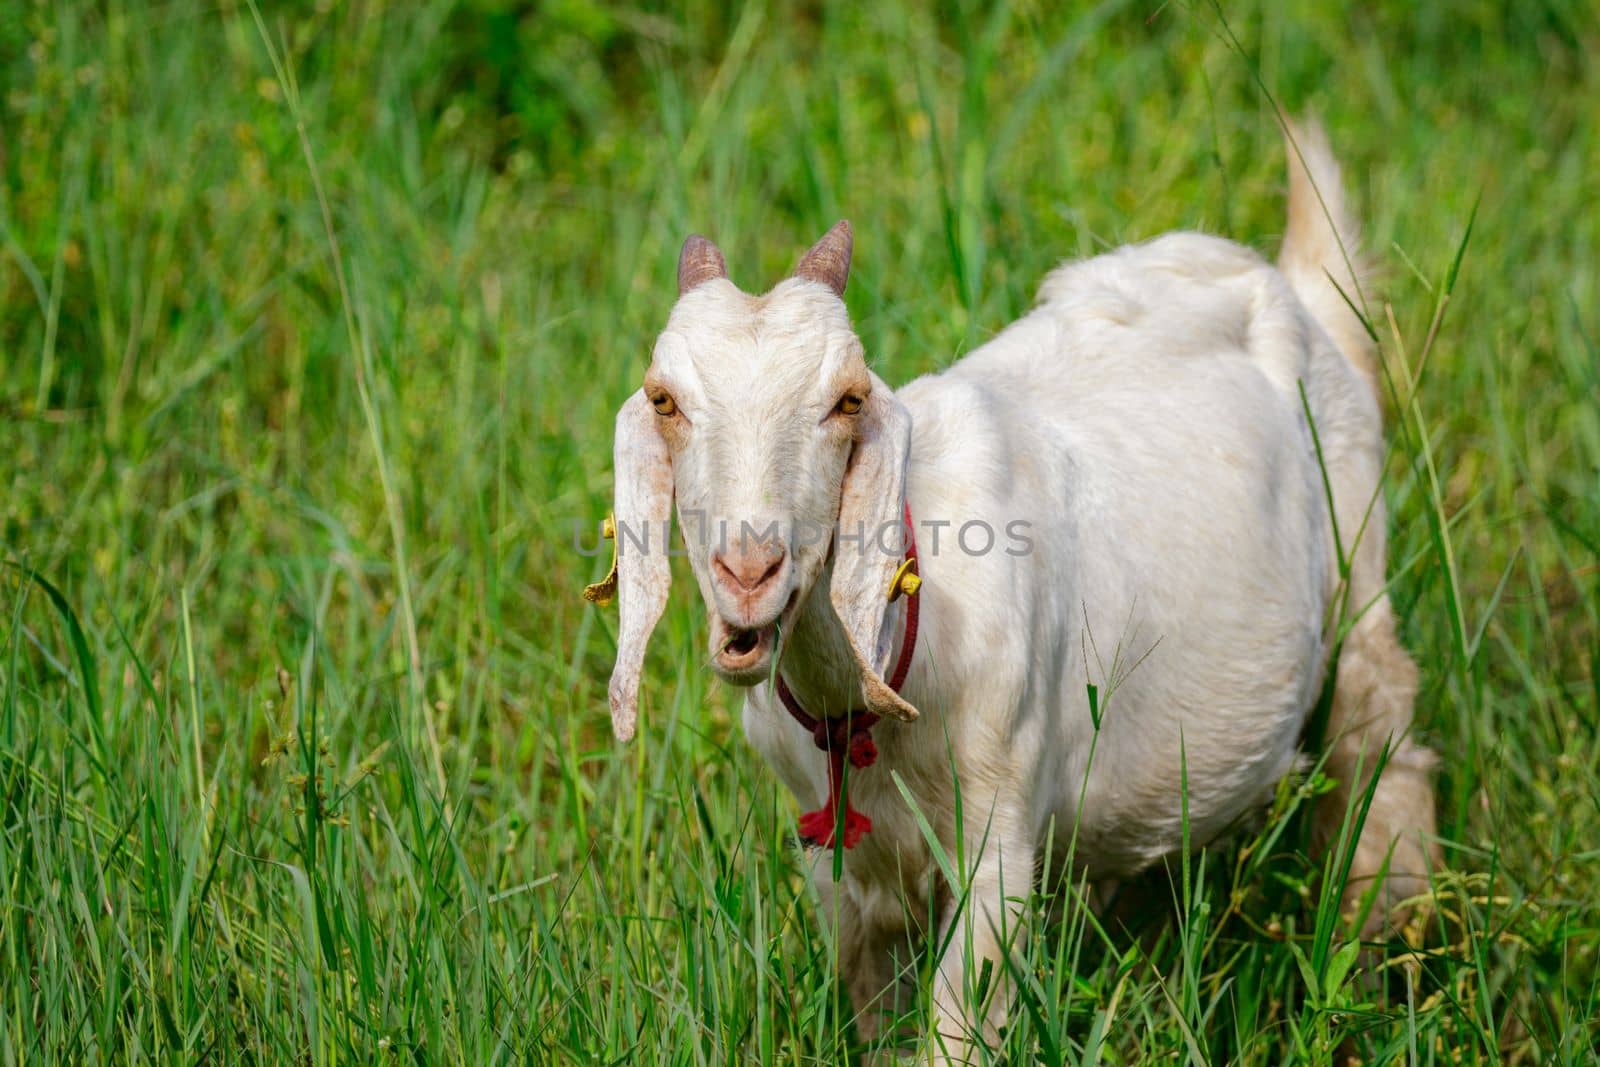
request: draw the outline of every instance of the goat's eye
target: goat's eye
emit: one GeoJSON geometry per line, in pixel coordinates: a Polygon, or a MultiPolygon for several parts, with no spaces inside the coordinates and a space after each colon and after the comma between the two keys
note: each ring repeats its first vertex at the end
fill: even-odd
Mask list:
{"type": "Polygon", "coordinates": [[[836,410],[845,415],[853,415],[859,412],[863,404],[863,398],[853,394],[845,394],[838,402],[836,410]]]}
{"type": "Polygon", "coordinates": [[[654,407],[657,413],[663,416],[669,416],[675,413],[677,409],[675,402],[669,393],[662,392],[651,398],[654,407]]]}

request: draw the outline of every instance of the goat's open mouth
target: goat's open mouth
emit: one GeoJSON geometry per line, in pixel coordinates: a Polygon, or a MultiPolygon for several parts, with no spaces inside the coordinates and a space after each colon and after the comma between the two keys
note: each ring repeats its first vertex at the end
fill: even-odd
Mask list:
{"type": "Polygon", "coordinates": [[[712,614],[712,665],[718,674],[731,683],[743,685],[754,685],[766,679],[779,642],[780,632],[786,632],[796,612],[798,593],[793,591],[776,618],[762,626],[752,627],[739,626],[716,614],[712,614]]]}
{"type": "Polygon", "coordinates": [[[713,658],[716,669],[731,681],[744,682],[759,680],[764,673],[776,639],[776,623],[755,629],[726,628],[726,633],[713,658]]]}
{"type": "Polygon", "coordinates": [[[725,650],[736,656],[744,656],[755,650],[761,641],[762,631],[754,630],[737,630],[725,646],[725,650]]]}

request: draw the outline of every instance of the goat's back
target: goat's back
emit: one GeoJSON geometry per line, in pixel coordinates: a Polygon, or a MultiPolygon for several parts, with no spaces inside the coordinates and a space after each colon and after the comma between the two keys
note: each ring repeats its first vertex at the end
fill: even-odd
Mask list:
{"type": "MultiPolygon", "coordinates": [[[[948,371],[901,390],[914,419],[911,499],[919,513],[1010,515],[1029,521],[1035,551],[1013,560],[945,558],[928,561],[929,587],[946,583],[977,596],[999,587],[1012,592],[1014,616],[1035,644],[1019,661],[1021,689],[1040,695],[1001,736],[1039,762],[1028,780],[1061,784],[1053,794],[1037,797],[1036,821],[1080,826],[1078,861],[1108,875],[1133,871],[1179,847],[1183,835],[1180,781],[1187,767],[1189,834],[1199,842],[1223,830],[1264,796],[1293,763],[1304,721],[1323,679],[1327,618],[1339,566],[1311,424],[1336,471],[1376,451],[1378,430],[1369,392],[1278,271],[1250,250],[1220,239],[1184,232],[1062,267],[1045,280],[1036,309],[948,371]],[[1091,683],[1106,706],[1097,739],[1085,695],[1091,683]]],[[[1357,461],[1343,491],[1353,497],[1375,473],[1357,461]]],[[[993,674],[994,664],[945,664],[949,676],[993,674]]],[[[993,639],[951,652],[993,657],[993,639]]]]}

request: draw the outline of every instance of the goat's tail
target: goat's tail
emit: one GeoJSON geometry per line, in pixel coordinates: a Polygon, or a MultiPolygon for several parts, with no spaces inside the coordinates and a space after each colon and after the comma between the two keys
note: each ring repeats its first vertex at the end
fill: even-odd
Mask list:
{"type": "Polygon", "coordinates": [[[1288,219],[1278,264],[1300,299],[1350,362],[1367,380],[1377,395],[1379,391],[1375,346],[1356,308],[1365,310],[1370,272],[1360,253],[1358,227],[1345,201],[1339,167],[1320,123],[1313,116],[1297,123],[1283,117],[1289,172],[1288,219]]]}

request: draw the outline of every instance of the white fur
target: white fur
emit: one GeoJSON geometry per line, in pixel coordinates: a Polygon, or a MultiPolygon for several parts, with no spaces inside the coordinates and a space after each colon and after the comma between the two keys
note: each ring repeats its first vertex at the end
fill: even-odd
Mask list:
{"type": "MultiPolygon", "coordinates": [[[[1425,754],[1405,741],[1413,679],[1382,599],[1384,514],[1377,490],[1382,431],[1359,324],[1334,286],[1355,288],[1353,234],[1325,143],[1315,131],[1300,137],[1310,171],[1296,168],[1284,273],[1239,244],[1183,232],[1056,269],[1043,283],[1035,309],[945,372],[918,379],[894,393],[912,429],[899,483],[872,487],[890,516],[908,499],[922,552],[921,635],[902,697],[921,717],[877,725],[878,764],[851,776],[851,802],[875,824],[831,884],[831,854],[819,853],[818,887],[839,925],[841,964],[868,1031],[899,974],[896,950],[925,915],[941,930],[964,921],[941,963],[935,994],[941,1032],[961,1040],[993,1031],[1006,1010],[1005,965],[986,1005],[966,1002],[965,979],[983,958],[1000,961],[1017,929],[1012,900],[1029,892],[1045,839],[1074,843],[1073,867],[1096,881],[1131,875],[1182,848],[1185,793],[1191,843],[1210,841],[1259,804],[1293,765],[1340,620],[1369,609],[1352,639],[1365,673],[1348,688],[1394,693],[1376,714],[1353,696],[1333,716],[1346,756],[1329,766],[1354,780],[1357,748],[1369,766],[1384,743],[1398,743],[1419,769],[1421,785],[1373,816],[1384,828],[1357,877],[1379,877],[1395,839],[1432,829],[1425,754]],[[956,781],[971,903],[960,915],[893,775],[898,774],[952,857],[956,854],[956,781]],[[1345,588],[1306,404],[1323,447],[1344,553],[1357,561],[1351,589],[1345,588]],[[982,520],[1000,536],[988,554],[969,554],[956,543],[960,525],[982,520]],[[1015,555],[1004,531],[1023,520],[1033,550],[1015,555]],[[1100,728],[1091,720],[1089,686],[1098,690],[1100,728]],[[930,522],[949,521],[934,552],[930,522]]],[[[757,299],[718,279],[684,295],[657,349],[654,374],[671,381],[689,428],[673,432],[676,500],[720,515],[832,520],[863,446],[825,431],[835,381],[861,358],[839,300],[815,281],[794,280],[757,299]]],[[[864,677],[842,619],[838,554],[791,545],[792,570],[759,606],[733,606],[702,552],[690,553],[718,636],[720,626],[762,625],[789,596],[780,666],[796,695],[816,714],[861,706],[864,677]]],[[[826,760],[765,685],[753,687],[744,708],[747,737],[808,810],[827,799],[826,760]]],[[[876,615],[879,675],[903,621],[903,602],[876,615]]],[[[1395,851],[1420,877],[1427,844],[1395,851]]]]}

